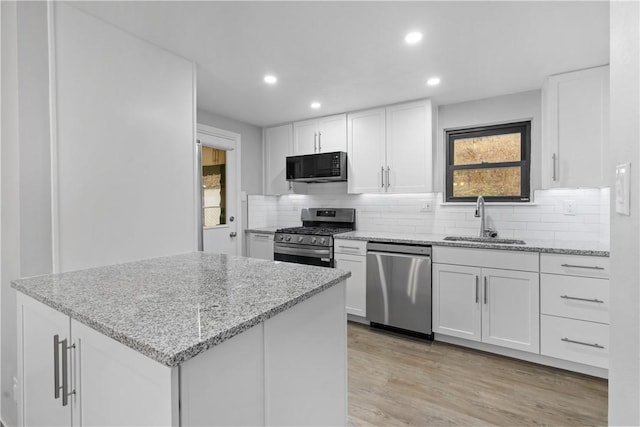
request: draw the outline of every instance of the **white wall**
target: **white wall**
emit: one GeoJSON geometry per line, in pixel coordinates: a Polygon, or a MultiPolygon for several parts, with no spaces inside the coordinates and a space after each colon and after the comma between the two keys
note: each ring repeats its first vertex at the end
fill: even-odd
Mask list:
{"type": "Polygon", "coordinates": [[[21,275],[28,276],[49,273],[52,269],[51,214],[51,173],[49,103],[47,14],[46,2],[19,2],[18,7],[19,32],[18,37],[19,85],[20,147],[20,195],[21,275]]]}
{"type": "Polygon", "coordinates": [[[438,115],[436,156],[434,172],[434,191],[444,191],[444,174],[445,138],[444,134],[446,130],[527,120],[531,120],[531,187],[532,191],[541,187],[541,180],[538,172],[540,168],[541,138],[541,89],[525,92],[454,104],[438,106],[438,115]]]}
{"type": "Polygon", "coordinates": [[[242,147],[241,159],[242,185],[241,191],[245,191],[248,194],[262,194],[263,179],[262,142],[262,128],[243,122],[228,118],[201,110],[197,111],[197,122],[221,129],[238,133],[241,135],[242,147]]]}
{"type": "Polygon", "coordinates": [[[0,182],[0,277],[1,329],[3,340],[1,346],[1,369],[2,401],[0,417],[5,425],[12,426],[17,425],[17,406],[12,395],[12,379],[16,372],[15,332],[15,294],[10,287],[10,280],[18,276],[20,272],[20,241],[19,232],[20,228],[19,207],[19,166],[18,91],[18,65],[17,48],[18,40],[17,17],[17,6],[15,2],[0,2],[1,18],[1,69],[0,73],[1,95],[0,99],[1,105],[0,182]],[[14,341],[4,342],[5,337],[14,341]]]}
{"type": "Polygon", "coordinates": [[[192,251],[196,248],[196,211],[194,101],[194,64],[82,12],[65,3],[54,2],[55,17],[54,28],[55,100],[56,130],[52,152],[58,169],[53,171],[54,227],[54,270],[66,271],[192,251]]]}
{"type": "Polygon", "coordinates": [[[623,216],[611,211],[611,296],[610,340],[611,352],[609,383],[609,425],[640,425],[640,262],[640,199],[640,149],[640,4],[636,1],[611,1],[610,6],[611,37],[610,60],[611,119],[610,136],[613,163],[631,162],[631,216],[623,216]]]}

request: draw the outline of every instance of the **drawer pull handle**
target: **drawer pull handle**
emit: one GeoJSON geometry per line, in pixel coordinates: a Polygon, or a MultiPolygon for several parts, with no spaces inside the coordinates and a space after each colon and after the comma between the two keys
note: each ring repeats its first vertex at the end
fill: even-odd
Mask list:
{"type": "Polygon", "coordinates": [[[562,267],[575,268],[580,268],[598,270],[604,270],[604,267],[596,266],[587,266],[568,264],[561,264],[562,267]]]}
{"type": "Polygon", "coordinates": [[[588,302],[599,303],[604,303],[604,301],[596,299],[590,299],[577,297],[573,297],[566,295],[561,295],[560,298],[571,300],[575,300],[588,302]]]}
{"type": "Polygon", "coordinates": [[[361,249],[359,247],[347,246],[340,245],[337,247],[344,249],[350,249],[357,250],[361,249]]]}
{"type": "Polygon", "coordinates": [[[572,340],[565,337],[566,338],[561,338],[561,341],[570,343],[582,345],[592,347],[603,349],[606,347],[600,345],[596,343],[595,344],[572,340]]]}
{"type": "Polygon", "coordinates": [[[270,238],[270,235],[256,234],[254,234],[254,237],[260,239],[266,239],[270,238]]]}

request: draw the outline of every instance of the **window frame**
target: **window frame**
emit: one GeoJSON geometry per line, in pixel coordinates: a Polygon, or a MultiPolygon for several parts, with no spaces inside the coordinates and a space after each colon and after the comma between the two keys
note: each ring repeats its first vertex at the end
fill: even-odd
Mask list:
{"type": "Polygon", "coordinates": [[[520,188],[521,194],[517,196],[483,196],[486,202],[506,202],[529,203],[531,199],[530,194],[531,143],[531,120],[486,126],[480,126],[469,128],[445,130],[445,144],[446,148],[445,163],[445,202],[475,202],[478,196],[453,197],[453,171],[471,169],[475,170],[514,167],[521,167],[521,173],[520,188]],[[508,134],[521,133],[521,161],[459,165],[453,165],[454,142],[458,139],[508,134]]]}

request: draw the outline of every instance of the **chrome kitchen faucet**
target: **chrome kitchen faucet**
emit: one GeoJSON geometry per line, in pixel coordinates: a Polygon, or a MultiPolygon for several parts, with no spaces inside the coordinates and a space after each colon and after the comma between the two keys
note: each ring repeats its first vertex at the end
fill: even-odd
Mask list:
{"type": "Polygon", "coordinates": [[[477,197],[475,215],[476,218],[481,218],[480,225],[479,237],[497,237],[497,232],[494,230],[486,227],[485,216],[485,202],[484,197],[481,195],[477,197]]]}

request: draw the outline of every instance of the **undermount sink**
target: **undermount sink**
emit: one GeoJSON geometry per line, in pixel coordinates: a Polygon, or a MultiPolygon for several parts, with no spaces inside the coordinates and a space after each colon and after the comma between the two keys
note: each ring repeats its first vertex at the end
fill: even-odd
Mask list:
{"type": "Polygon", "coordinates": [[[507,244],[525,244],[526,242],[522,240],[514,239],[508,239],[489,237],[482,237],[460,236],[446,236],[443,240],[450,241],[462,241],[484,243],[507,244]]]}

